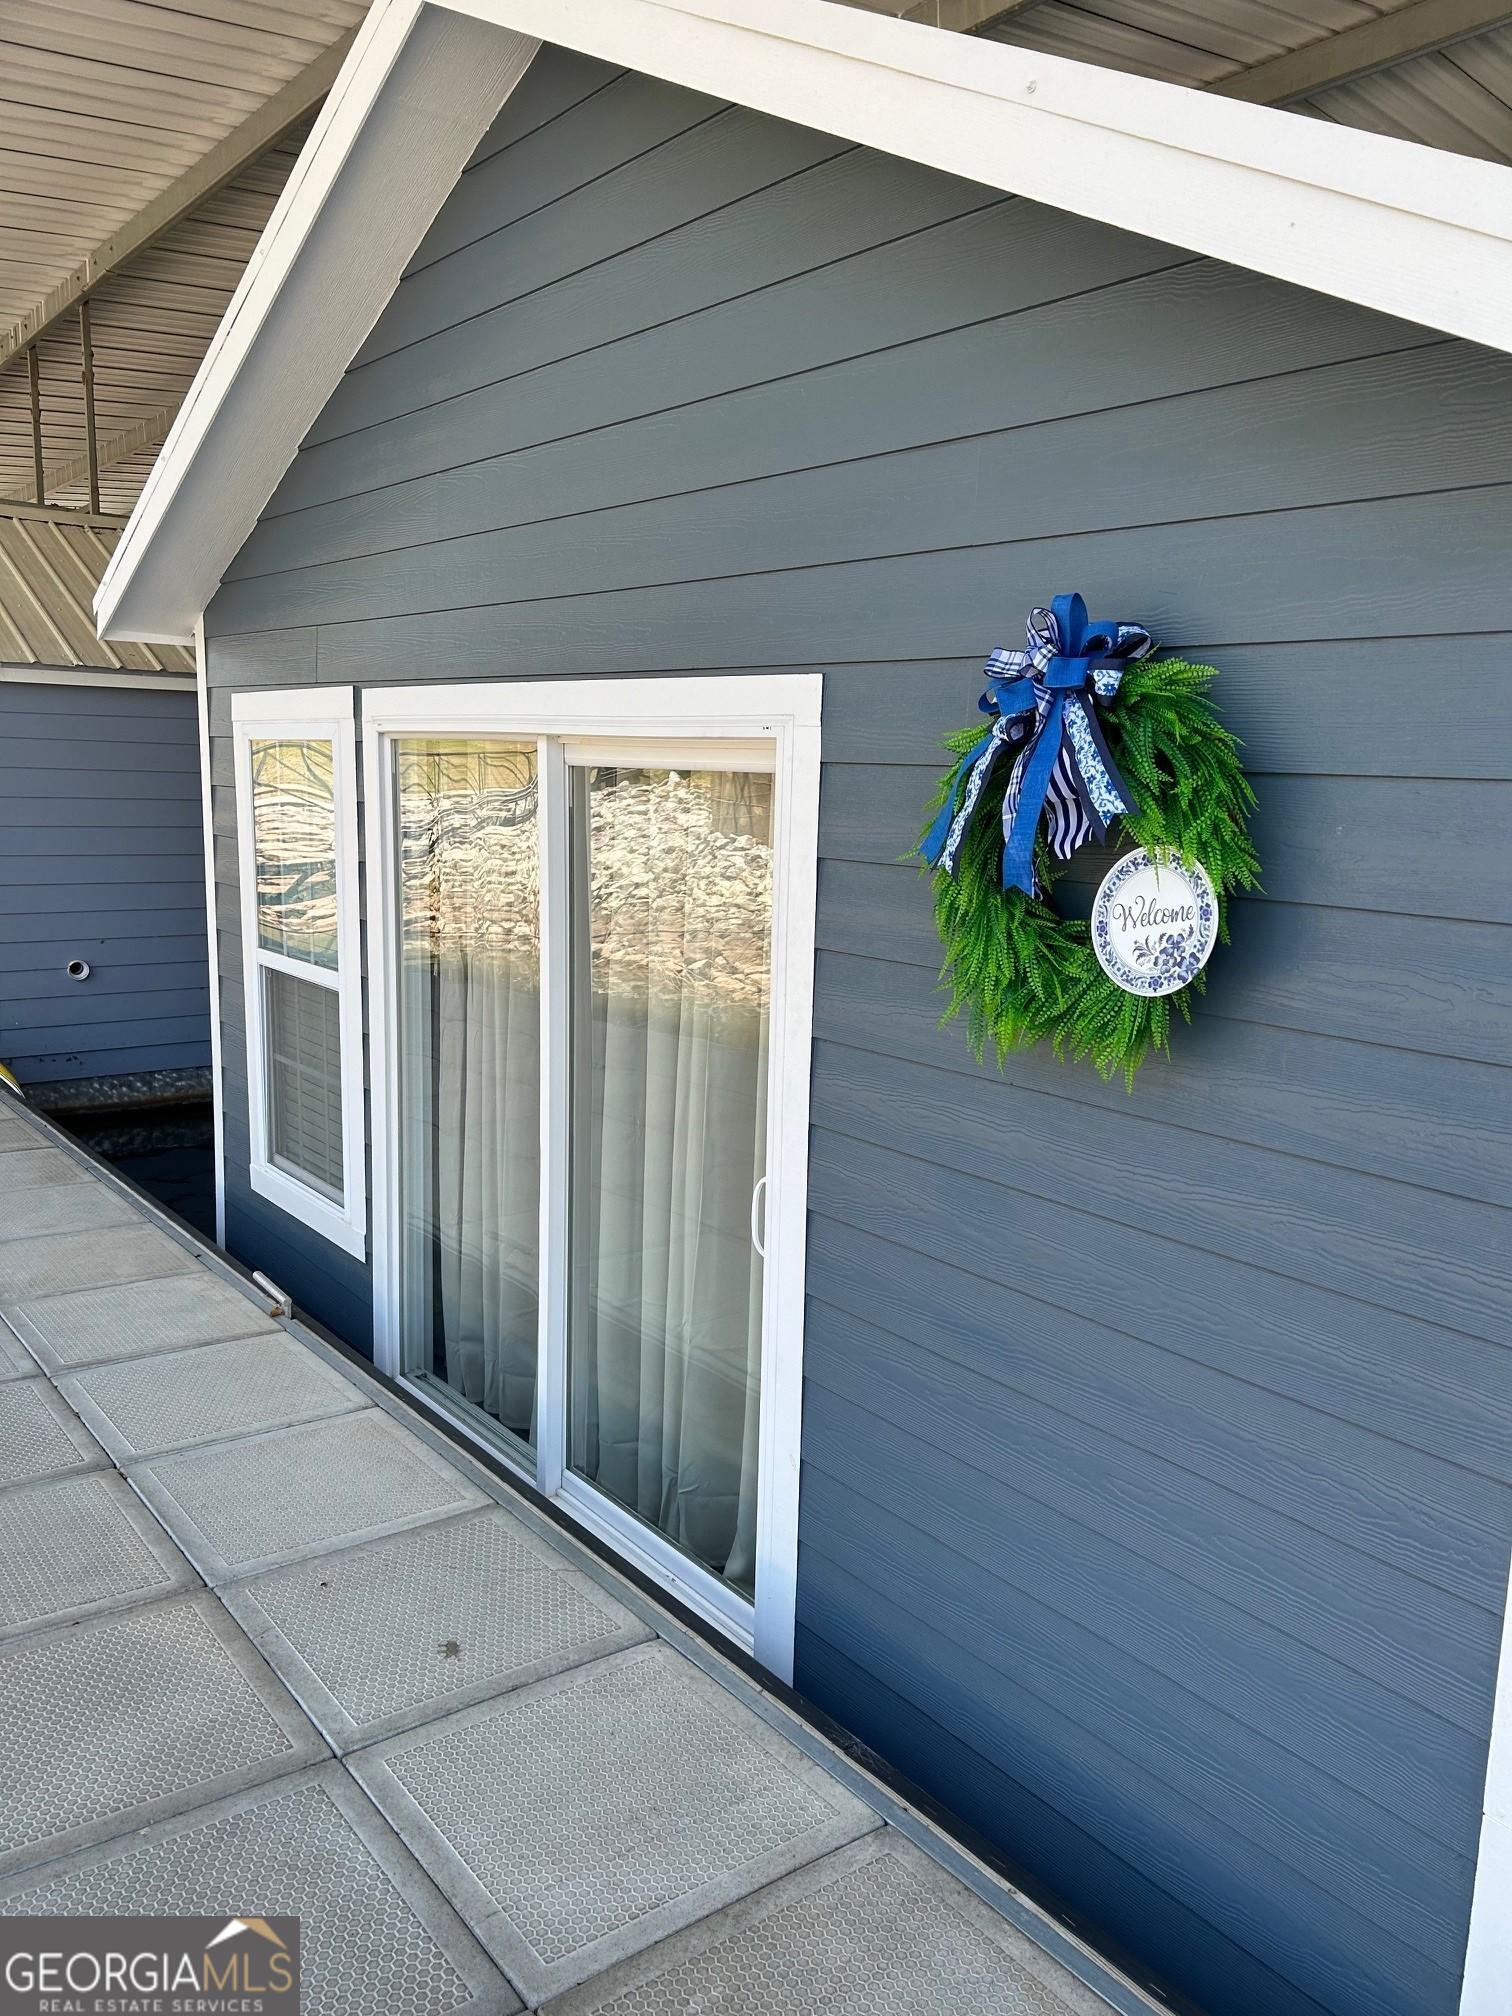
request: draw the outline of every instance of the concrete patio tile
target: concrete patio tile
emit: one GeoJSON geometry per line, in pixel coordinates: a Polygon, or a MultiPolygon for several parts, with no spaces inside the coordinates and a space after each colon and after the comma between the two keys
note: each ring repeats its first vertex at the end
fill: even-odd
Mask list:
{"type": "Polygon", "coordinates": [[[24,1155],[8,1158],[0,1169],[0,1195],[7,1198],[30,1189],[63,1185],[95,1185],[98,1180],[89,1168],[61,1150],[50,1146],[39,1146],[24,1155]]]}
{"type": "Polygon", "coordinates": [[[0,1492],[0,1640],[152,1600],[198,1584],[198,1578],[175,1544],[116,1472],[97,1471],[0,1492]]]}
{"type": "Polygon", "coordinates": [[[58,1184],[31,1189],[13,1189],[3,1182],[6,1165],[0,1162],[0,1242],[11,1242],[69,1232],[93,1231],[141,1223],[140,1214],[127,1199],[101,1185],[58,1184]]]}
{"type": "Polygon", "coordinates": [[[0,1810],[0,1875],[19,1870],[279,1775],[327,1755],[317,1734],[213,1595],[205,1592],[46,1632],[0,1652],[0,1781],[9,1789],[0,1810]]]}
{"type": "Polygon", "coordinates": [[[37,1481],[46,1477],[105,1467],[109,1460],[67,1405],[43,1378],[9,1380],[0,1386],[0,1488],[37,1481]]]}
{"type": "Polygon", "coordinates": [[[307,2016],[512,2016],[518,2000],[435,1889],[337,1764],[326,1764],[197,1809],[125,1839],[77,1853],[0,1886],[0,1915],[216,1915],[232,1907],[300,1916],[301,2006],[307,2016]]]}
{"type": "Polygon", "coordinates": [[[650,1639],[650,1629],[504,1510],[488,1510],[295,1564],[226,1588],[223,1600],[338,1751],[378,1739],[500,1692],[650,1639]]]}
{"type": "MultiPolygon", "coordinates": [[[[38,1296],[199,1271],[199,1263],[190,1251],[148,1225],[133,1225],[101,1231],[83,1231],[50,1237],[0,1243],[0,1305],[9,1306],[38,1296]]],[[[4,1190],[3,1173],[0,1169],[0,1197],[4,1190]]]]}
{"type": "Polygon", "coordinates": [[[15,1151],[46,1145],[46,1137],[39,1128],[34,1127],[18,1117],[8,1114],[0,1116],[0,1153],[15,1151]]]}
{"type": "Polygon", "coordinates": [[[355,1754],[348,1765],[532,2005],[879,1825],[865,1805],[669,1646],[655,1643],[576,1669],[355,1754]]]}
{"type": "Polygon", "coordinates": [[[155,1455],[353,1411],[368,1404],[360,1390],[283,1331],[275,1329],[267,1337],[222,1342],[185,1351],[97,1366],[59,1380],[59,1389],[108,1453],[122,1466],[155,1455]]]}
{"type": "Polygon", "coordinates": [[[296,1558],[324,1553],[488,1503],[485,1494],[378,1409],[367,1407],[331,1421],[265,1433],[146,1461],[132,1468],[132,1484],[178,1541],[200,1572],[213,1584],[252,1574],[296,1558]]]}
{"type": "Polygon", "coordinates": [[[20,1378],[37,1376],[38,1367],[18,1337],[14,1334],[4,1320],[0,1318],[0,1383],[20,1378]]]}
{"type": "Polygon", "coordinates": [[[818,1861],[610,1970],[549,2005],[548,2016],[745,2016],[780,2008],[783,2016],[1108,2016],[1108,2005],[890,1827],[818,1861]]]}
{"type": "Polygon", "coordinates": [[[56,1295],[18,1304],[8,1312],[8,1322],[44,1369],[57,1376],[94,1364],[129,1359],[239,1338],[283,1334],[276,1322],[249,1297],[202,1267],[190,1273],[56,1295]]]}

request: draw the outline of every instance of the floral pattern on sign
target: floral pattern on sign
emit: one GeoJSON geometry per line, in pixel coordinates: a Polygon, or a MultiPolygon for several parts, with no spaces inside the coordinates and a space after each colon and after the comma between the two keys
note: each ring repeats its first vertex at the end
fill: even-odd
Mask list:
{"type": "Polygon", "coordinates": [[[1177,855],[1137,849],[1121,857],[1103,880],[1094,899],[1091,924],[1094,952],[1105,973],[1124,991],[1152,998],[1171,994],[1190,983],[1206,963],[1217,937],[1217,898],[1206,870],[1199,864],[1185,865],[1177,855]]]}

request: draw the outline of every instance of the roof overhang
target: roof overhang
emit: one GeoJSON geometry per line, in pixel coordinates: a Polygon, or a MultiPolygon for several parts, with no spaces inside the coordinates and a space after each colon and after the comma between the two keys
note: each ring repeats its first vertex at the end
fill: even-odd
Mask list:
{"type": "Polygon", "coordinates": [[[465,163],[543,40],[953,174],[1512,352],[1512,170],[1254,105],[810,0],[376,0],[210,349],[102,582],[95,604],[101,635],[183,643],[386,301],[465,163]]]}

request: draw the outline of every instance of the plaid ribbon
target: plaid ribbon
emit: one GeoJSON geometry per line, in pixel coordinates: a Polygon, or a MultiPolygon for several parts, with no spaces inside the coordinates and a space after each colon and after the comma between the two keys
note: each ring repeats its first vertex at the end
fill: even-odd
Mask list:
{"type": "Polygon", "coordinates": [[[958,805],[954,791],[919,848],[927,862],[952,873],[986,783],[1005,750],[1018,751],[1003,799],[1003,886],[1039,894],[1033,863],[1035,837],[1043,816],[1052,853],[1064,861],[1091,836],[1102,842],[1114,817],[1135,810],[1135,799],[1110,756],[1097,716],[1097,707],[1117,694],[1125,666],[1155,649],[1151,634],[1140,626],[1089,620],[1082,596],[1070,593],[1030,612],[1025,650],[993,649],[985,664],[987,685],[978,706],[995,721],[961,767],[966,783],[958,805]]]}

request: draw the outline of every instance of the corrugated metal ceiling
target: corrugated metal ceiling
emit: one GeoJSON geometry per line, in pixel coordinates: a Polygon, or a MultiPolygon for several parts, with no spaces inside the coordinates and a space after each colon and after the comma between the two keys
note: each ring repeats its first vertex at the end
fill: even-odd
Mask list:
{"type": "MultiPolygon", "coordinates": [[[[1411,5],[1411,0],[1368,6],[1360,0],[1298,0],[1286,8],[1264,0],[1084,0],[1038,0],[983,32],[988,38],[1193,86],[1218,86],[1249,68],[1411,5]]],[[[1512,29],[1500,27],[1291,102],[1290,110],[1484,159],[1512,163],[1512,29]]]]}
{"type": "MultiPolygon", "coordinates": [[[[299,151],[303,129],[226,186],[90,296],[101,511],[126,515],[133,504],[299,151]]],[[[79,323],[70,314],[37,342],[47,501],[83,508],[89,502],[79,323]]],[[[0,497],[29,499],[34,491],[29,377],[23,357],[0,369],[0,497]]]]}
{"type": "Polygon", "coordinates": [[[0,515],[0,668],[26,667],[79,668],[193,674],[193,655],[177,646],[101,642],[95,631],[91,600],[120,531],[114,526],[18,515],[0,515]]]}
{"type": "Polygon", "coordinates": [[[1502,163],[1512,162],[1512,27],[1502,27],[1319,94],[1298,107],[1344,124],[1502,163]]]}
{"type": "Polygon", "coordinates": [[[1512,24],[1512,5],[1445,4],[1445,0],[1024,0],[994,7],[990,0],[843,0],[847,3],[929,24],[966,29],[990,39],[1135,74],[1285,105],[1289,110],[1493,161],[1512,164],[1512,24]],[[1382,65],[1364,62],[1364,74],[1308,92],[1253,93],[1243,88],[1244,74],[1300,51],[1316,52],[1325,68],[1333,39],[1397,16],[1402,45],[1410,44],[1421,21],[1424,52],[1382,65]],[[1441,38],[1430,33],[1434,21],[1446,24],[1441,38]]]}
{"type": "MultiPolygon", "coordinates": [[[[234,147],[239,133],[361,20],[366,0],[23,0],[0,0],[0,337],[30,314],[220,146],[234,147]]],[[[295,130],[238,173],[126,265],[90,289],[102,511],[128,513],[297,154],[303,130],[295,130]]],[[[76,312],[65,315],[37,342],[47,499],[79,506],[88,499],[80,334],[76,312]]],[[[20,354],[0,365],[0,499],[35,496],[28,360],[20,354]]]]}
{"type": "Polygon", "coordinates": [[[1363,0],[1298,0],[1286,7],[1267,0],[1088,0],[1086,5],[1060,0],[1039,0],[983,31],[991,39],[1191,86],[1211,85],[1249,67],[1306,46],[1394,10],[1390,4],[1363,4],[1363,0]]]}
{"type": "Polygon", "coordinates": [[[11,324],[87,255],[354,25],[366,10],[355,0],[100,0],[4,0],[0,7],[0,191],[6,199],[0,236],[0,323],[11,324]]]}

